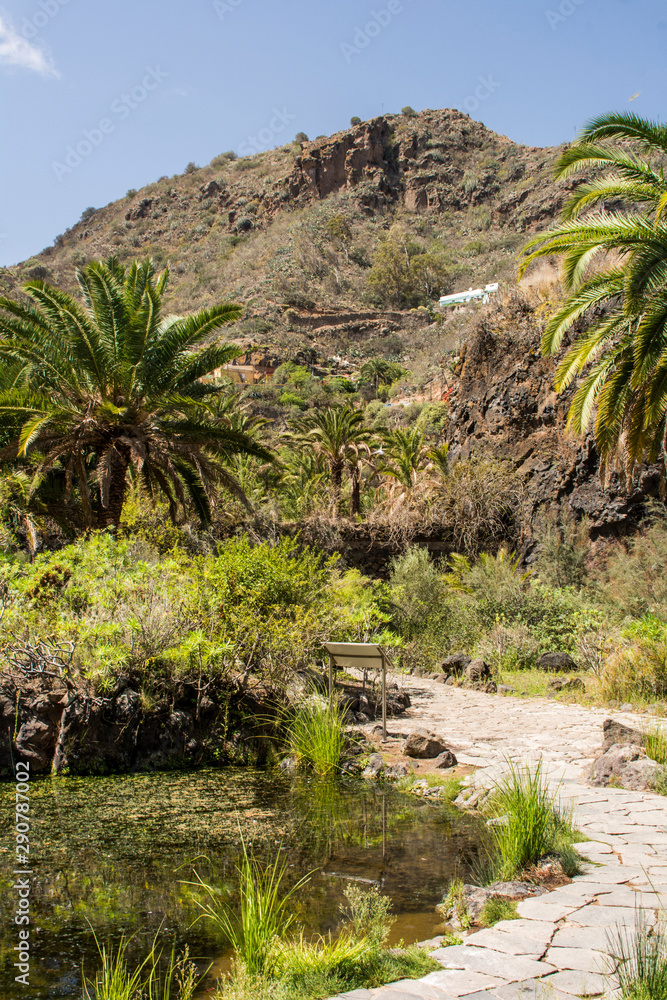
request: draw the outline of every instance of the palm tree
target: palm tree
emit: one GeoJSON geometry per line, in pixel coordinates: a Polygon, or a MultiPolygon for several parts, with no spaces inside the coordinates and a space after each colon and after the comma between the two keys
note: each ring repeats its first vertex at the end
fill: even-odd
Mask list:
{"type": "Polygon", "coordinates": [[[389,432],[385,435],[386,457],[378,468],[378,471],[395,479],[408,491],[416,485],[420,472],[428,465],[428,459],[424,445],[424,434],[416,428],[406,430],[396,429],[389,432]]]}
{"type": "Polygon", "coordinates": [[[639,460],[665,458],[667,407],[667,226],[662,218],[667,202],[667,184],[662,169],[667,151],[667,127],[626,113],[604,115],[590,122],[556,164],[556,177],[564,179],[593,170],[593,179],[580,184],[565,207],[563,220],[557,228],[540,234],[528,243],[519,274],[540,257],[561,256],[563,283],[570,296],[547,324],[543,337],[543,352],[556,353],[568,333],[574,342],[557,367],[555,387],[562,392],[586,369],[570,408],[568,422],[575,431],[583,433],[597,408],[595,423],[596,442],[605,466],[612,456],[624,451],[628,475],[639,460]],[[574,327],[583,317],[591,320],[581,335],[574,327]],[[606,202],[620,203],[622,207],[607,211],[606,202]]]}
{"type": "Polygon", "coordinates": [[[293,437],[304,449],[311,449],[327,463],[332,481],[334,506],[336,512],[340,514],[342,484],[345,468],[349,465],[353,481],[352,514],[359,513],[360,495],[360,464],[363,451],[368,451],[368,442],[371,438],[371,433],[364,425],[363,411],[354,409],[348,405],[338,405],[319,411],[313,411],[292,422],[293,437]]]}
{"type": "Polygon", "coordinates": [[[234,429],[226,417],[218,417],[211,404],[222,390],[212,374],[241,352],[232,344],[211,339],[221,327],[239,318],[241,307],[226,302],[184,317],[162,317],[162,302],[169,276],[167,269],[157,278],[150,259],[126,269],[113,257],[104,262],[95,260],[76,273],[83,301],[41,281],[31,281],[23,287],[34,306],[0,297],[0,361],[19,369],[10,387],[3,385],[0,394],[0,422],[20,430],[0,454],[0,458],[18,462],[37,452],[37,476],[47,475],[63,483],[67,498],[76,488],[87,527],[119,526],[129,477],[139,478],[151,495],[165,495],[173,518],[189,499],[203,522],[208,521],[217,483],[248,503],[228,465],[233,456],[246,453],[268,461],[272,455],[244,430],[234,429]]]}

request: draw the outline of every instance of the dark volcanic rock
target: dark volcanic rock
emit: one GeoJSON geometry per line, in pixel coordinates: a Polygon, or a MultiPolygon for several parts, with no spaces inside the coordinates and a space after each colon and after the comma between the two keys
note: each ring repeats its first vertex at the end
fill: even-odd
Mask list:
{"type": "Polygon", "coordinates": [[[604,721],[602,726],[603,732],[602,752],[605,752],[614,745],[635,745],[640,747],[643,746],[643,737],[640,731],[625,725],[610,718],[604,721]]]}
{"type": "Polygon", "coordinates": [[[566,672],[572,671],[577,669],[576,664],[569,654],[562,652],[549,652],[540,656],[536,664],[538,669],[553,673],[566,672]]]}

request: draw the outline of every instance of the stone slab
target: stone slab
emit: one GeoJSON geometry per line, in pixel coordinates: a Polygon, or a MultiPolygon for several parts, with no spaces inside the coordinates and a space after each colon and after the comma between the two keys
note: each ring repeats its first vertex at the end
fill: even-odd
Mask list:
{"type": "Polygon", "coordinates": [[[487,994],[499,1000],[573,1000],[571,995],[560,991],[550,986],[545,988],[544,980],[538,979],[533,979],[493,989],[487,994]]]}
{"type": "Polygon", "coordinates": [[[500,921],[495,924],[492,929],[496,931],[511,933],[512,934],[519,933],[529,938],[539,941],[545,940],[549,941],[556,929],[556,925],[554,922],[525,919],[521,919],[506,920],[500,921]]]}
{"type": "Polygon", "coordinates": [[[579,842],[572,845],[580,854],[587,854],[591,853],[596,854],[607,854],[611,855],[613,851],[612,847],[607,843],[599,841],[589,840],[591,841],[579,842]]]}
{"type": "Polygon", "coordinates": [[[524,980],[549,974],[556,970],[551,965],[531,959],[506,954],[485,948],[468,945],[457,945],[437,950],[430,955],[446,968],[464,970],[498,977],[508,982],[524,980]]]}
{"type": "Polygon", "coordinates": [[[542,981],[545,987],[552,986],[556,989],[580,997],[602,995],[615,985],[605,976],[573,970],[568,970],[555,973],[542,981]]]}
{"type": "Polygon", "coordinates": [[[571,897],[567,900],[551,903],[548,896],[528,899],[518,902],[517,911],[520,916],[525,918],[551,922],[556,922],[563,918],[582,905],[582,900],[571,897]]]}
{"type": "Polygon", "coordinates": [[[494,928],[489,928],[475,933],[465,940],[465,946],[475,946],[493,950],[507,955],[522,956],[536,961],[540,959],[548,946],[551,934],[548,939],[539,942],[534,939],[529,939],[525,935],[499,931],[494,928]]]}
{"type": "Polygon", "coordinates": [[[556,968],[560,970],[575,970],[600,974],[608,974],[616,970],[616,962],[601,951],[576,947],[569,948],[551,947],[546,954],[546,960],[556,968]]]}
{"type": "Polygon", "coordinates": [[[597,867],[590,872],[580,876],[575,876],[573,880],[574,884],[584,881],[594,881],[599,883],[620,884],[642,876],[643,873],[640,867],[632,867],[621,865],[616,867],[610,866],[597,867]]]}
{"type": "MultiPolygon", "coordinates": [[[[428,984],[421,980],[403,980],[388,984],[382,989],[389,991],[387,994],[387,1000],[399,1000],[404,997],[409,997],[413,1000],[441,1000],[447,1000],[451,995],[436,987],[428,984]]],[[[374,1000],[376,995],[381,994],[374,994],[374,1000]]]]}
{"type": "Polygon", "coordinates": [[[461,997],[479,991],[485,991],[491,988],[506,985],[507,981],[500,978],[473,972],[454,970],[443,970],[428,974],[421,980],[430,985],[437,986],[452,997],[461,997]]]}
{"type": "Polygon", "coordinates": [[[619,906],[609,906],[589,904],[576,911],[571,918],[572,922],[585,926],[592,926],[613,927],[617,924],[635,924],[635,907],[619,906]]]}
{"type": "Polygon", "coordinates": [[[591,949],[607,953],[608,946],[607,928],[592,926],[583,927],[566,924],[557,930],[551,942],[552,948],[581,948],[585,950],[591,949]]]}

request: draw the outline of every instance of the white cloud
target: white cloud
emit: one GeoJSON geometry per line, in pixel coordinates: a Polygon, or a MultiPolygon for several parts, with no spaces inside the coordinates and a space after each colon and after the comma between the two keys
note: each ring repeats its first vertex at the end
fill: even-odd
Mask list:
{"type": "Polygon", "coordinates": [[[4,15],[0,14],[0,66],[27,68],[44,76],[60,77],[50,57],[45,54],[41,49],[32,44],[15,30],[10,20],[4,15]]]}

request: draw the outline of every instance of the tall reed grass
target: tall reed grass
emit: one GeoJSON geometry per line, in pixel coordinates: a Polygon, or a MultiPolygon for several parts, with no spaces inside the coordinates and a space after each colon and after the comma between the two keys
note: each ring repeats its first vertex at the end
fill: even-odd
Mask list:
{"type": "Polygon", "coordinates": [[[535,768],[510,762],[509,771],[501,780],[492,798],[493,809],[504,821],[491,827],[494,852],[498,859],[496,877],[503,879],[512,879],[544,855],[554,853],[570,845],[573,839],[573,830],[570,818],[557,804],[557,797],[549,787],[540,761],[535,768]]]}
{"type": "Polygon", "coordinates": [[[285,889],[284,883],[287,867],[285,859],[278,853],[273,861],[263,863],[250,853],[242,837],[242,856],[237,868],[239,883],[239,907],[237,912],[220,899],[219,893],[196,873],[194,885],[203,890],[204,898],[195,894],[193,900],[201,911],[199,919],[208,919],[222,931],[251,975],[265,972],[275,941],[283,937],[292,925],[295,917],[289,913],[289,900],[310,880],[310,874],[303,877],[289,890],[285,889]]]}
{"type": "Polygon", "coordinates": [[[662,922],[655,928],[651,928],[643,911],[639,908],[636,912],[634,926],[619,926],[612,932],[608,932],[608,953],[619,960],[617,975],[621,992],[622,1000],[663,1000],[667,995],[667,938],[665,934],[664,911],[662,915],[662,922]]]}
{"type": "Polygon", "coordinates": [[[339,772],[345,744],[345,714],[337,705],[331,705],[320,698],[314,696],[295,710],[287,724],[286,742],[288,753],[292,756],[299,767],[310,767],[321,777],[331,777],[339,772]]]}
{"type": "Polygon", "coordinates": [[[156,934],[151,949],[142,962],[132,970],[129,965],[127,955],[129,941],[123,937],[116,947],[110,949],[96,941],[101,964],[92,980],[84,979],[82,991],[83,1000],[173,1000],[192,1000],[201,979],[194,965],[189,959],[188,949],[181,955],[177,955],[173,946],[167,960],[163,962],[163,949],[158,946],[156,934]]]}

